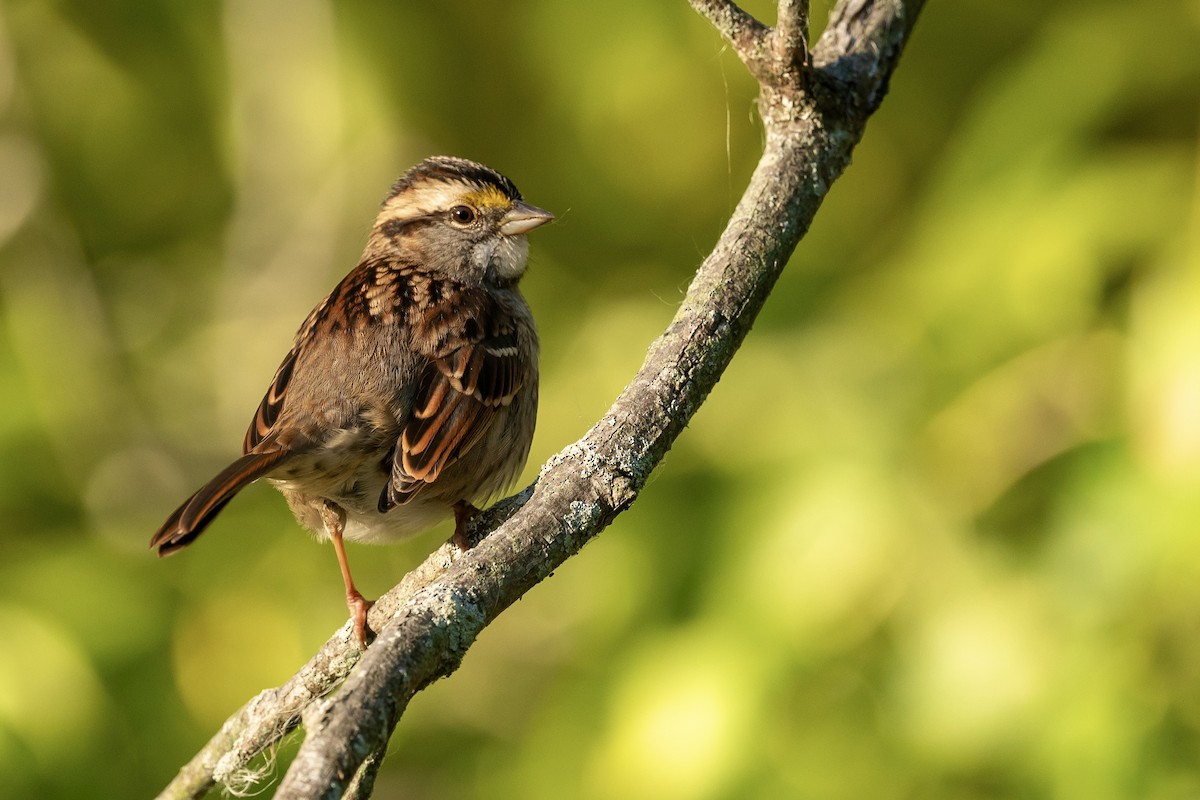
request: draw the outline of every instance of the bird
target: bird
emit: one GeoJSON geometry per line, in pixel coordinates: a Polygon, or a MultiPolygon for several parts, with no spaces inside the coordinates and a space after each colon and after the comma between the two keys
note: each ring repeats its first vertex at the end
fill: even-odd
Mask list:
{"type": "Polygon", "coordinates": [[[469,545],[465,529],[480,502],[511,486],[527,459],[537,417],[539,343],[532,313],[518,286],[528,261],[528,233],[554,219],[552,213],[527,203],[511,180],[488,166],[461,158],[435,155],[416,164],[396,181],[381,206],[359,262],[307,316],[254,414],[238,457],[181,504],[152,536],[149,546],[165,557],[191,544],[240,490],[262,478],[280,490],[300,525],[332,544],[341,570],[355,639],[362,650],[368,646],[367,613],[372,605],[354,585],[343,540],[384,543],[417,534],[454,515],[454,542],[464,551],[469,545]]]}

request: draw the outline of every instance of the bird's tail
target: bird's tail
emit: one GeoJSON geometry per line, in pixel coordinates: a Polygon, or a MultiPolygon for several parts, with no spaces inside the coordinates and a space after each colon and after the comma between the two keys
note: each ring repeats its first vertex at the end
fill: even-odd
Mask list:
{"type": "Polygon", "coordinates": [[[243,488],[272,470],[287,454],[287,450],[261,453],[251,453],[243,456],[228,466],[196,492],[177,509],[170,516],[152,537],[150,547],[157,547],[159,556],[166,556],[188,545],[200,535],[230,500],[243,488]]]}

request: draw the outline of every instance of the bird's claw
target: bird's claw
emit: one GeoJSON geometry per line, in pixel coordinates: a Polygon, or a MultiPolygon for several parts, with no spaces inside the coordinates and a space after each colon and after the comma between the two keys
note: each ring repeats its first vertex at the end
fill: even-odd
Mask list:
{"type": "Polygon", "coordinates": [[[367,614],[375,602],[365,599],[358,591],[347,592],[347,604],[353,624],[355,638],[361,650],[365,651],[368,645],[369,638],[373,639],[375,635],[367,623],[367,614]]]}

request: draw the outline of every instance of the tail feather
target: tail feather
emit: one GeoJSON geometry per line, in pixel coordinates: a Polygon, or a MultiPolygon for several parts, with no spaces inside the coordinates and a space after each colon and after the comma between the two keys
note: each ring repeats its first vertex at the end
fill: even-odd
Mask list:
{"type": "Polygon", "coordinates": [[[270,471],[288,455],[287,450],[262,453],[251,453],[243,456],[228,466],[202,487],[172,513],[151,539],[150,548],[158,548],[158,556],[166,556],[186,546],[199,537],[216,516],[241,489],[270,471]]]}

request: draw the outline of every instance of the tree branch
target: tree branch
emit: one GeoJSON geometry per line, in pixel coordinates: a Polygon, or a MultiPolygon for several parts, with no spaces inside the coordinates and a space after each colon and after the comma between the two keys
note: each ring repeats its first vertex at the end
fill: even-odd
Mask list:
{"type": "Polygon", "coordinates": [[[758,65],[767,62],[767,52],[766,43],[769,29],[730,0],[688,0],[693,8],[704,16],[731,45],[734,51],[757,78],[758,65]]]}
{"type": "Polygon", "coordinates": [[[772,32],[732,3],[719,0],[689,0],[732,45],[763,86],[759,106],[766,130],[766,146],[746,191],[711,254],[704,260],[671,324],[650,347],[641,369],[608,411],[584,437],[549,460],[534,485],[480,515],[470,529],[475,546],[463,554],[447,544],[433,554],[373,607],[369,624],[381,634],[354,667],[358,654],[345,627],[292,679],[277,689],[264,692],[241,709],[163,792],[162,798],[200,797],[216,782],[228,783],[302,719],[308,735],[276,794],[278,798],[340,798],[354,782],[353,796],[366,796],[391,733],[413,694],[454,670],[480,631],[501,612],[575,553],[633,502],[655,468],[722,374],[835,179],[843,172],[871,114],[878,106],[923,2],[919,0],[841,0],[806,69],[796,69],[805,50],[806,2],[780,0],[778,27],[772,32]],[[340,692],[321,700],[344,679],[340,692]]]}
{"type": "Polygon", "coordinates": [[[777,62],[807,65],[808,53],[809,8],[807,0],[779,0],[776,26],[772,33],[772,50],[777,62]]]}

